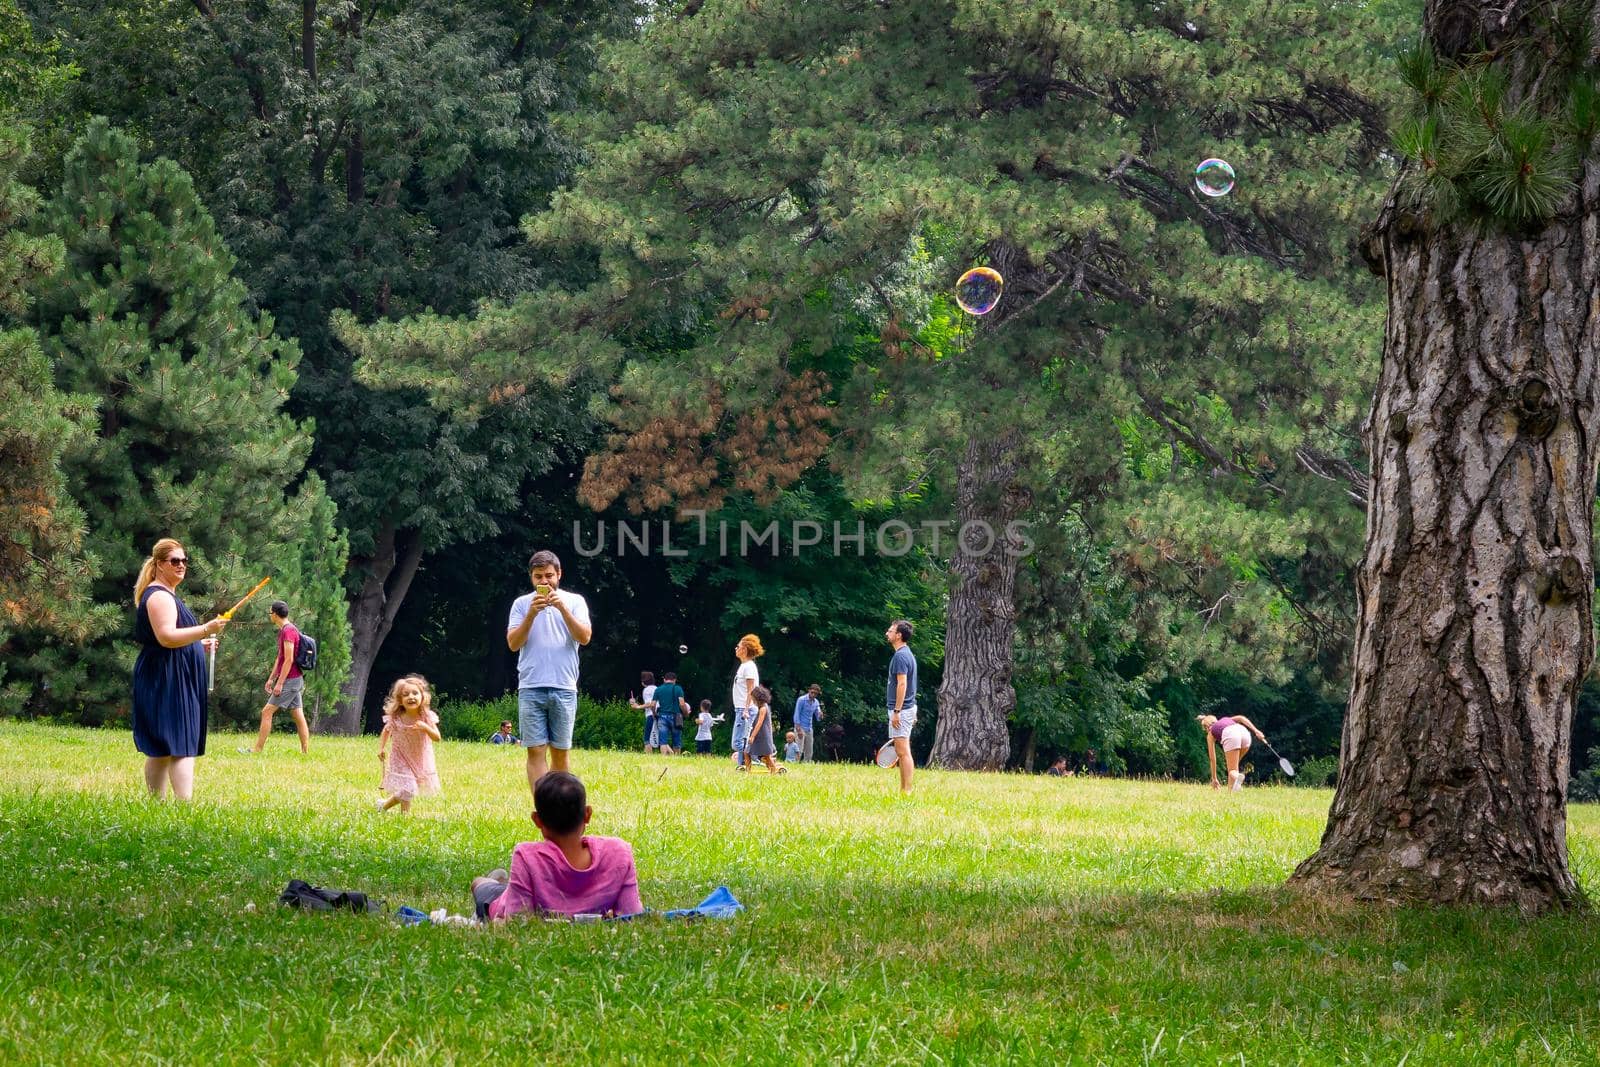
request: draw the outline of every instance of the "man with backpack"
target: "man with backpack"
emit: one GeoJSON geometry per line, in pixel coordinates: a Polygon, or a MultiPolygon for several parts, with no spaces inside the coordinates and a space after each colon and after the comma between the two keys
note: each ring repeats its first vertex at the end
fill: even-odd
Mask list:
{"type": "Polygon", "coordinates": [[[277,656],[265,686],[268,697],[262,710],[258,736],[253,747],[239,749],[243,754],[261,753],[270,734],[274,715],[280,709],[288,710],[293,718],[303,755],[309,751],[309,729],[303,711],[304,669],[309,669],[315,662],[315,642],[309,637],[302,635],[289,619],[289,608],[285,601],[277,600],[270,607],[270,618],[277,630],[277,656]]]}

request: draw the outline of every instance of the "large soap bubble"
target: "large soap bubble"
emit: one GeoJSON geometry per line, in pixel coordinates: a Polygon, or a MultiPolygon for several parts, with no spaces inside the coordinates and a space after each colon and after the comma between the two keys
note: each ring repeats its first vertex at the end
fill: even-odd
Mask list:
{"type": "Polygon", "coordinates": [[[1234,187],[1236,179],[1234,168],[1227,161],[1217,158],[1208,158],[1197,165],[1194,174],[1194,180],[1197,190],[1207,197],[1215,198],[1227,195],[1234,187]]]}
{"type": "Polygon", "coordinates": [[[987,314],[998,304],[1004,288],[1004,279],[998,271],[988,267],[975,267],[964,273],[958,280],[956,287],[956,301],[963,311],[976,316],[987,314]]]}

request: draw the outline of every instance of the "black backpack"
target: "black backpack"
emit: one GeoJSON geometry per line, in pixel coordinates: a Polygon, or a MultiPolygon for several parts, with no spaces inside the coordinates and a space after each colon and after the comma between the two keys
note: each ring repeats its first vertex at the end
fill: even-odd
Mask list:
{"type": "Polygon", "coordinates": [[[308,911],[330,911],[347,910],[357,913],[370,913],[382,910],[383,904],[372,900],[363,892],[331,890],[311,885],[296,878],[280,894],[278,900],[280,904],[308,911]]]}
{"type": "Polygon", "coordinates": [[[301,633],[298,638],[295,649],[293,666],[303,672],[315,670],[317,662],[318,648],[316,640],[307,634],[301,633]]]}

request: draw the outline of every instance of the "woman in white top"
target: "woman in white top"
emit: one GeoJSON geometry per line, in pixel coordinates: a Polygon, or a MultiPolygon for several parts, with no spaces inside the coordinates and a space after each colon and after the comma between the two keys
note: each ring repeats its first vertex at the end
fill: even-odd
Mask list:
{"type": "Polygon", "coordinates": [[[755,705],[753,691],[760,684],[759,675],[754,660],[764,654],[764,649],[758,636],[752,633],[742,636],[733,650],[740,663],[732,685],[732,700],[735,718],[733,728],[732,749],[735,766],[743,770],[743,753],[755,705]]]}

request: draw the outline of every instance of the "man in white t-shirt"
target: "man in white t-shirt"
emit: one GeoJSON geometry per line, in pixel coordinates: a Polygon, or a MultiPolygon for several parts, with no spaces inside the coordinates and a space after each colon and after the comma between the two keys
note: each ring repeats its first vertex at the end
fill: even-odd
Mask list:
{"type": "Polygon", "coordinates": [[[546,750],[550,769],[566,771],[577,707],[579,648],[592,640],[592,628],[585,598],[560,589],[561,565],[555,553],[541,549],[529,559],[529,577],[535,591],[516,598],[509,613],[507,646],[518,655],[518,699],[521,741],[527,751],[527,775],[530,791],[547,769],[546,750]]]}

